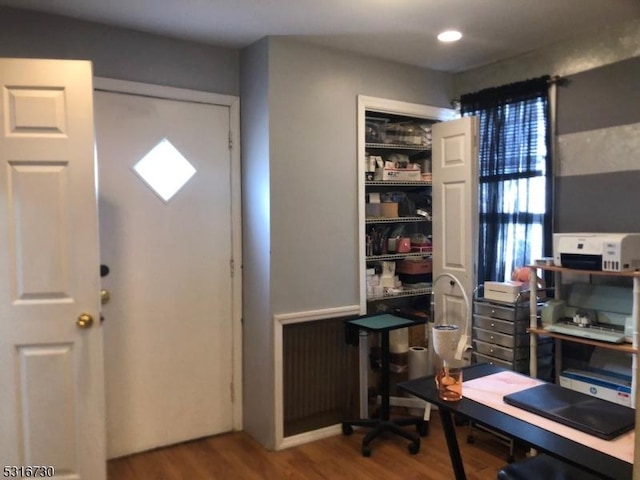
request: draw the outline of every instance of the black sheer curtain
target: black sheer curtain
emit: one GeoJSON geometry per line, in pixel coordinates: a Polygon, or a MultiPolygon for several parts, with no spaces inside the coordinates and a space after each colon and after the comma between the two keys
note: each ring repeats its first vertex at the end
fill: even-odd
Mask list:
{"type": "Polygon", "coordinates": [[[460,99],[462,115],[474,115],[479,117],[479,197],[480,214],[478,283],[482,285],[486,281],[503,281],[510,278],[513,268],[531,263],[535,256],[549,256],[551,247],[552,217],[552,181],[549,116],[549,76],[538,78],[464,95],[460,99]]]}

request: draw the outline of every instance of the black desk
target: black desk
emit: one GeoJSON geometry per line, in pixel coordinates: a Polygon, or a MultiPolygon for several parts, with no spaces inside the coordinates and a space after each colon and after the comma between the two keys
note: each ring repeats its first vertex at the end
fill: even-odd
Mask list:
{"type": "MultiPolygon", "coordinates": [[[[400,389],[438,406],[456,480],[465,480],[466,478],[457,440],[453,416],[457,414],[505,435],[516,439],[527,445],[580,468],[611,479],[623,480],[632,478],[633,465],[629,463],[506,414],[464,397],[458,402],[447,402],[439,399],[434,377],[423,377],[398,384],[400,389]]],[[[487,364],[480,364],[465,368],[464,381],[500,372],[504,369],[487,364]]]]}

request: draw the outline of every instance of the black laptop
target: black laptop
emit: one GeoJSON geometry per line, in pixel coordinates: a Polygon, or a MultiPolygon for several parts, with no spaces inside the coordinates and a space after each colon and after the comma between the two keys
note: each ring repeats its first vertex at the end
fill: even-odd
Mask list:
{"type": "Polygon", "coordinates": [[[601,399],[554,384],[546,383],[504,396],[503,399],[506,403],[606,440],[610,440],[635,428],[635,410],[630,408],[601,399]]]}

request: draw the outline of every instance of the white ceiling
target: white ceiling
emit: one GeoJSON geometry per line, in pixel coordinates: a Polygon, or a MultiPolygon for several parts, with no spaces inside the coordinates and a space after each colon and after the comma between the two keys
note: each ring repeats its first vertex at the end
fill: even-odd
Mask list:
{"type": "Polygon", "coordinates": [[[0,5],[37,10],[184,39],[233,48],[242,48],[265,36],[284,35],[319,44],[438,70],[456,72],[491,63],[548,45],[576,35],[596,31],[632,18],[640,18],[640,0],[0,0],[0,5]],[[463,39],[455,44],[439,44],[434,37],[444,28],[456,28],[464,33],[463,39]]]}

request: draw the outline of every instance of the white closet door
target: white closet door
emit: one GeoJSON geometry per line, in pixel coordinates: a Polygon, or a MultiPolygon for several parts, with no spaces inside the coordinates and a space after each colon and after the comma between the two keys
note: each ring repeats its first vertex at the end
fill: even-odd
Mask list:
{"type": "Polygon", "coordinates": [[[433,267],[435,314],[434,321],[438,322],[446,317],[448,322],[460,325],[469,343],[471,330],[471,309],[472,293],[476,283],[476,264],[478,228],[478,181],[477,138],[478,122],[476,117],[466,117],[461,119],[435,124],[433,128],[433,146],[432,159],[433,181],[433,267]],[[460,285],[464,290],[464,294],[460,289],[460,285]]]}
{"type": "MultiPolygon", "coordinates": [[[[91,63],[84,61],[1,59],[0,64],[0,109],[0,245],[0,412],[0,465],[51,466],[57,478],[72,480],[101,480],[106,478],[104,394],[102,328],[100,321],[98,223],[96,196],[91,63]]],[[[33,476],[52,476],[50,469],[33,476]]]]}

